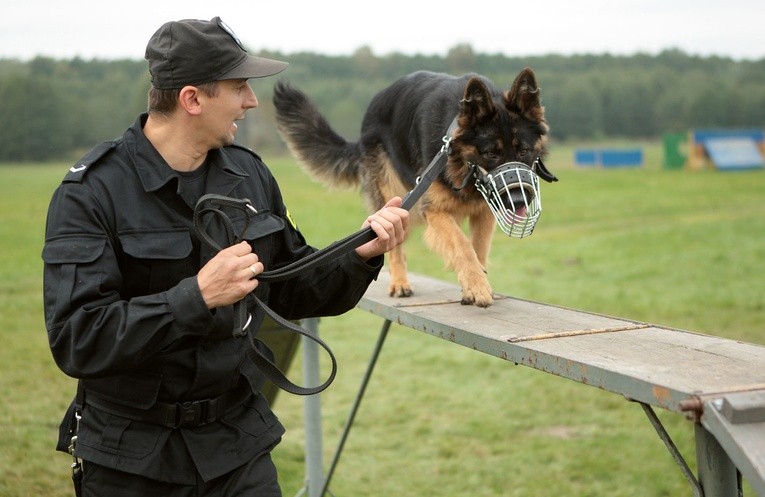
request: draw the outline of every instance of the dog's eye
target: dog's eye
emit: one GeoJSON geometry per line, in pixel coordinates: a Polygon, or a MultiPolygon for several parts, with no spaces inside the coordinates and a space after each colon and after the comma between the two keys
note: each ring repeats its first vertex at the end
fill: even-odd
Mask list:
{"type": "Polygon", "coordinates": [[[488,151],[484,152],[483,153],[482,155],[485,160],[495,160],[499,157],[499,153],[496,151],[490,150],[492,151],[488,151]]]}
{"type": "Polygon", "coordinates": [[[525,149],[521,149],[518,153],[518,156],[521,157],[525,157],[528,153],[528,149],[524,148],[525,149]]]}

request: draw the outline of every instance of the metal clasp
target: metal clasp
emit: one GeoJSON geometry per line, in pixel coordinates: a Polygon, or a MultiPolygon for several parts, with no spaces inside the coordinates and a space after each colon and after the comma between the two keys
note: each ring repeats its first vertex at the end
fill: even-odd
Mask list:
{"type": "Polygon", "coordinates": [[[451,149],[450,145],[453,138],[448,135],[446,135],[442,137],[443,144],[440,151],[441,153],[445,153],[449,156],[451,149]]]}
{"type": "Polygon", "coordinates": [[[80,460],[75,454],[75,450],[78,437],[79,428],[81,417],[80,413],[77,411],[75,411],[75,421],[76,419],[74,434],[70,440],[70,444],[68,447],[68,452],[73,456],[73,461],[71,465],[72,475],[73,480],[77,481],[81,477],[82,473],[82,465],[80,460]]]}

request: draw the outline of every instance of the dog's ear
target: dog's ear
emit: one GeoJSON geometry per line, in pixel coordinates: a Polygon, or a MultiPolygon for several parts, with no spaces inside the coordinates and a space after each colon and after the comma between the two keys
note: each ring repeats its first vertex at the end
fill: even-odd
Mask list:
{"type": "Polygon", "coordinates": [[[535,73],[529,68],[525,68],[519,73],[514,82],[510,91],[505,94],[505,100],[508,111],[519,113],[526,118],[535,122],[544,122],[544,109],[541,104],[540,93],[540,89],[537,84],[535,73]]]}
{"type": "Polygon", "coordinates": [[[463,98],[461,102],[461,120],[467,117],[467,122],[459,124],[465,127],[492,117],[497,113],[490,92],[484,83],[478,77],[471,77],[466,86],[463,98]]]}

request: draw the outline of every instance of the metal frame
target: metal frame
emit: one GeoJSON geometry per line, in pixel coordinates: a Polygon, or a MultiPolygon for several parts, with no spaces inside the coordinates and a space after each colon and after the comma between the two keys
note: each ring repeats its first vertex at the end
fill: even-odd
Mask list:
{"type": "MultiPolygon", "coordinates": [[[[765,447],[765,349],[758,346],[675,330],[531,302],[500,297],[495,303],[498,313],[487,319],[487,310],[476,310],[471,306],[454,307],[459,317],[451,316],[447,308],[455,302],[441,299],[444,285],[452,292],[452,287],[442,282],[427,279],[418,282],[418,288],[425,286],[434,293],[425,304],[413,298],[407,306],[380,296],[381,292],[369,291],[358,307],[384,318],[382,328],[328,471],[324,477],[321,444],[320,397],[306,398],[306,487],[299,495],[322,497],[329,493],[329,486],[392,322],[418,330],[500,358],[617,393],[639,404],[685,477],[695,497],[730,497],[742,495],[742,473],[760,497],[765,497],[765,459],[761,455],[765,447]],[[657,406],[686,416],[694,422],[697,468],[696,477],[651,407],[657,406]],[[630,363],[623,366],[628,373],[607,367],[598,362],[598,345],[609,344],[621,353],[621,340],[628,344],[655,339],[644,358],[628,355],[630,363]],[[662,383],[640,377],[640,366],[652,375],[658,347],[673,348],[669,352],[675,354],[679,344],[685,348],[687,364],[677,361],[679,379],[670,381],[662,377],[662,383]],[[524,323],[523,331],[515,334],[517,324],[511,320],[520,312],[541,319],[538,328],[524,323]],[[710,360],[720,360],[722,370],[707,371],[709,365],[703,363],[709,350],[710,360]],[[587,348],[574,348],[579,355],[572,359],[566,345],[583,341],[587,348]],[[506,325],[496,326],[498,314],[509,320],[506,325]],[[688,385],[686,376],[702,383],[688,385]],[[733,364],[730,357],[735,357],[742,365],[733,364]],[[750,378],[750,383],[742,385],[743,378],[750,378]],[[578,328],[586,321],[588,328],[578,328]],[[481,324],[481,315],[488,324],[481,324]]],[[[314,384],[318,379],[318,350],[304,340],[304,382],[314,384]]],[[[375,285],[384,289],[386,284],[382,276],[375,285]]]]}

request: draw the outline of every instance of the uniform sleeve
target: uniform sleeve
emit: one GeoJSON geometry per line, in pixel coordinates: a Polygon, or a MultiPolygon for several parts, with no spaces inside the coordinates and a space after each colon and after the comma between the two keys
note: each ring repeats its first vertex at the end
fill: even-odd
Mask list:
{"type": "MultiPolygon", "coordinates": [[[[376,279],[383,264],[382,255],[365,261],[352,250],[341,258],[285,281],[272,284],[269,297],[269,306],[287,319],[298,319],[313,317],[338,315],[353,309],[366,291],[370,283],[376,279]]],[[[284,204],[278,186],[274,179],[271,183],[272,204],[271,209],[285,219],[285,226],[281,234],[281,250],[277,250],[276,267],[280,267],[301,259],[317,250],[308,244],[290,217],[284,204]]]]}
{"type": "Polygon", "coordinates": [[[165,292],[125,300],[120,294],[122,277],[115,248],[115,238],[109,227],[108,216],[85,185],[78,183],[64,183],[54,193],[49,207],[44,248],[42,254],[44,264],[43,291],[45,319],[51,351],[58,366],[68,375],[79,378],[96,378],[110,376],[131,370],[187,339],[205,334],[212,317],[203,300],[195,278],[187,278],[165,292]]]}
{"type": "Polygon", "coordinates": [[[353,251],[337,261],[315,269],[304,276],[294,278],[283,283],[277,291],[272,293],[272,308],[277,309],[283,317],[293,320],[314,317],[339,315],[353,309],[364,294],[371,282],[375,280],[382,266],[382,255],[368,261],[363,260],[353,251]]]}

